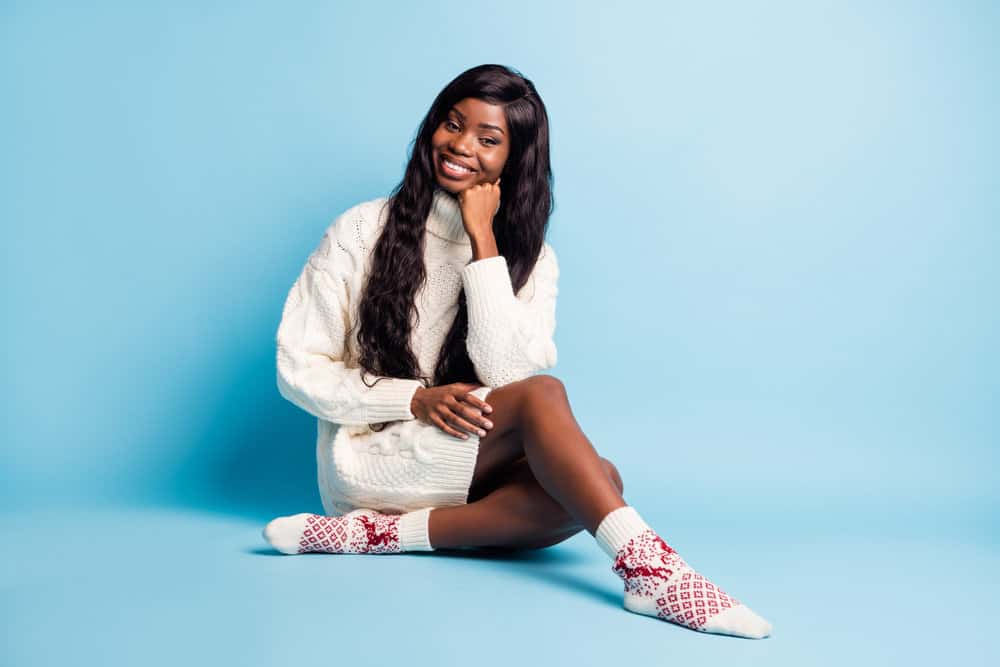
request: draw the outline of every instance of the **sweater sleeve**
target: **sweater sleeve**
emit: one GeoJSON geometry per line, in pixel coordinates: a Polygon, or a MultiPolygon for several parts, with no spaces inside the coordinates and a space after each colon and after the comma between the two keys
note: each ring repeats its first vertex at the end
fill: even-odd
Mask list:
{"type": "Polygon", "coordinates": [[[349,284],[352,272],[363,270],[365,257],[348,228],[354,225],[353,216],[361,214],[355,208],[340,216],[327,231],[288,293],[276,336],[277,350],[277,387],[283,397],[317,418],[340,424],[362,424],[415,419],[410,407],[415,390],[423,385],[419,380],[378,376],[365,373],[363,382],[361,369],[345,366],[346,332],[350,330],[349,284]]]}
{"type": "Polygon", "coordinates": [[[501,255],[471,262],[463,270],[463,283],[467,302],[469,326],[466,343],[469,355],[481,381],[494,388],[523,379],[536,372],[550,368],[556,364],[557,354],[554,338],[556,322],[555,313],[559,270],[556,255],[552,247],[546,241],[528,280],[518,294],[514,294],[506,258],[501,255]]]}

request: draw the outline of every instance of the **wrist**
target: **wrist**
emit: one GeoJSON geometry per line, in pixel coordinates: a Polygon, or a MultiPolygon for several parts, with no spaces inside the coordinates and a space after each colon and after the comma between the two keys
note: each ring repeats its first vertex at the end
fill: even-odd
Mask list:
{"type": "Polygon", "coordinates": [[[494,257],[499,255],[498,248],[494,237],[491,233],[488,237],[482,238],[471,237],[471,241],[473,261],[494,257]]]}

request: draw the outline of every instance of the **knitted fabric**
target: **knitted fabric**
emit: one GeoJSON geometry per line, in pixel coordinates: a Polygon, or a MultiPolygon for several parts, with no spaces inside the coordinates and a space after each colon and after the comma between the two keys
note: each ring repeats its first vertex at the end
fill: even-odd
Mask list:
{"type": "Polygon", "coordinates": [[[428,520],[432,507],[400,515],[382,514],[370,509],[358,509],[341,516],[331,517],[309,513],[301,513],[272,520],[264,527],[263,536],[275,549],[285,554],[322,553],[384,554],[411,551],[433,551],[428,534],[428,520]]]}
{"type": "MultiPolygon", "coordinates": [[[[372,262],[371,253],[387,220],[389,200],[384,197],[357,204],[340,215],[326,230],[287,295],[276,336],[277,386],[282,396],[318,419],[316,450],[320,490],[326,515],[340,515],[360,506],[398,514],[427,506],[443,507],[465,503],[478,448],[478,436],[470,434],[468,440],[451,436],[436,426],[416,420],[410,408],[415,391],[424,384],[418,379],[363,375],[357,362],[361,353],[356,334],[359,302],[372,262]],[[392,422],[376,433],[367,424],[392,422]]],[[[545,242],[527,282],[515,296],[506,259],[503,255],[472,261],[472,244],[464,228],[459,200],[446,191],[436,187],[424,237],[424,261],[428,278],[414,297],[419,318],[409,341],[423,376],[432,376],[445,338],[457,313],[460,290],[465,290],[469,324],[466,347],[482,386],[476,393],[481,399],[491,390],[554,366],[557,358],[554,340],[558,269],[555,251],[545,242]]]]}

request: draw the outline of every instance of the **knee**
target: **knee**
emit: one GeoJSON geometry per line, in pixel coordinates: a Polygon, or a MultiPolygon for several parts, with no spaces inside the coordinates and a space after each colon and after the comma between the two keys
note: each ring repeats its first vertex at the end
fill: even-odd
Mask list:
{"type": "Polygon", "coordinates": [[[623,493],[623,481],[615,465],[608,459],[601,457],[601,460],[605,467],[607,475],[609,476],[617,488],[619,493],[623,493]]]}
{"type": "Polygon", "coordinates": [[[552,375],[540,374],[521,379],[517,384],[519,399],[516,406],[519,419],[522,424],[534,423],[538,421],[548,422],[553,412],[568,404],[565,388],[561,380],[552,375]]]}
{"type": "Polygon", "coordinates": [[[566,394],[565,384],[558,378],[552,375],[546,374],[540,374],[528,377],[524,380],[529,394],[534,398],[544,400],[561,399],[565,400],[566,394]]]}

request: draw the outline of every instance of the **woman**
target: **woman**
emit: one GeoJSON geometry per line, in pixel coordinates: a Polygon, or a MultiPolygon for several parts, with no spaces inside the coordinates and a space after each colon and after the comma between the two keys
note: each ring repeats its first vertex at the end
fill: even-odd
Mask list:
{"type": "Polygon", "coordinates": [[[468,547],[543,548],[586,529],[614,561],[613,570],[625,581],[625,608],[701,631],[757,638],[769,635],[772,625],[697,573],[624,502],[619,471],[597,453],[574,419],[562,382],[541,371],[556,365],[554,335],[558,269],[555,252],[544,239],[552,204],[547,111],[532,82],[504,66],[484,65],[463,72],[440,92],[420,126],[402,183],[389,196],[353,206],[330,226],[288,295],[277,335],[277,380],[281,395],[318,418],[317,458],[320,492],[326,516],[304,513],[272,520],[263,535],[281,553],[386,553],[468,547]]]}

